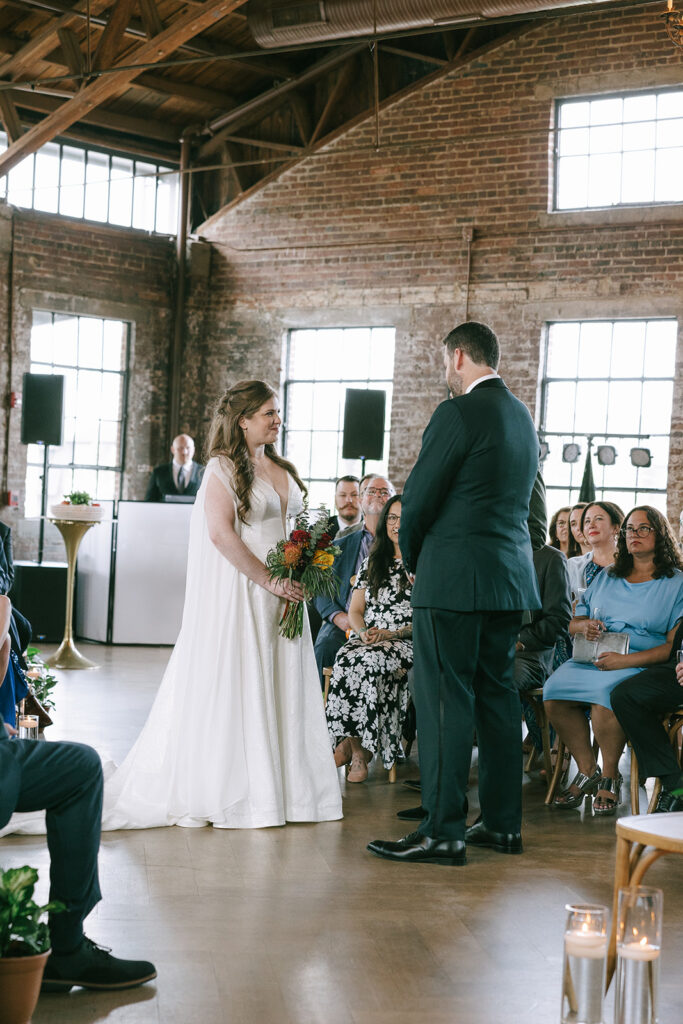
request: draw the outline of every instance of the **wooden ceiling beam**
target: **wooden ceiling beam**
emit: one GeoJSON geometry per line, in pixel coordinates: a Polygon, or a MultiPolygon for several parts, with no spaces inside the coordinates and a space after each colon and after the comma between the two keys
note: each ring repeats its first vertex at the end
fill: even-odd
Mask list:
{"type": "Polygon", "coordinates": [[[255,139],[247,137],[235,135],[225,136],[226,143],[233,143],[244,146],[251,146],[255,148],[295,153],[303,151],[304,147],[294,144],[288,144],[262,139],[255,139]]]}
{"type": "Polygon", "coordinates": [[[295,77],[256,96],[204,126],[197,126],[196,133],[206,132],[213,135],[200,149],[199,158],[207,156],[218,148],[224,138],[259,118],[267,108],[271,110],[287,100],[290,93],[295,91],[303,85],[316,79],[366,49],[366,43],[338,47],[295,77]]]}
{"type": "Polygon", "coordinates": [[[388,44],[383,43],[379,43],[379,49],[384,52],[389,53],[405,58],[435,65],[439,67],[445,66],[448,62],[446,59],[420,53],[416,51],[412,51],[388,44]]]}
{"type": "Polygon", "coordinates": [[[97,78],[79,91],[77,95],[32,128],[0,155],[0,174],[6,174],[26,156],[35,151],[106,101],[120,94],[141,73],[141,69],[127,66],[133,61],[138,64],[154,63],[164,60],[186,41],[194,37],[206,28],[216,23],[237,7],[241,6],[244,0],[205,0],[201,8],[194,7],[187,9],[159,35],[141,44],[131,53],[125,54],[122,59],[126,67],[97,78]]]}
{"type": "Polygon", "coordinates": [[[138,0],[143,23],[149,39],[152,38],[163,30],[163,24],[161,20],[155,0],[138,0]]]}
{"type": "Polygon", "coordinates": [[[348,84],[354,69],[355,62],[351,61],[341,68],[336,81],[331,89],[314,129],[309,140],[309,145],[312,145],[320,135],[331,111],[340,94],[348,84]]]}
{"type": "MultiPolygon", "coordinates": [[[[177,144],[181,129],[156,120],[119,114],[108,108],[94,111],[80,118],[79,123],[116,131],[169,143],[177,144]]],[[[48,115],[60,110],[65,104],[58,98],[33,92],[11,91],[0,92],[0,97],[9,96],[17,108],[48,115]]]]}
{"type": "Polygon", "coordinates": [[[57,34],[59,39],[64,60],[69,70],[76,76],[81,76],[85,69],[85,61],[83,52],[81,50],[78,38],[72,29],[67,27],[62,27],[57,30],[57,34]]]}
{"type": "Polygon", "coordinates": [[[22,136],[23,130],[17,112],[12,99],[7,92],[0,92],[0,117],[2,121],[10,143],[14,143],[22,136]]]}
{"type": "Polygon", "coordinates": [[[143,88],[166,95],[173,96],[206,106],[210,106],[225,110],[232,108],[237,102],[234,96],[212,89],[185,82],[170,79],[153,73],[146,72],[138,76],[132,84],[133,88],[143,88]]]}
{"type": "Polygon", "coordinates": [[[311,115],[308,104],[302,95],[298,92],[294,92],[289,95],[288,101],[292,111],[302,143],[307,146],[310,137],[312,128],[311,119],[311,115]]]}
{"type": "Polygon", "coordinates": [[[133,8],[134,0],[116,0],[111,11],[105,28],[100,37],[92,59],[92,70],[100,70],[112,67],[121,50],[125,31],[130,21],[133,8]]]}
{"type": "MultiPolygon", "coordinates": [[[[59,28],[70,28],[79,23],[80,19],[85,16],[85,11],[87,0],[77,0],[75,7],[68,12],[54,19],[36,32],[32,39],[10,58],[0,63],[0,78],[17,77],[24,73],[30,73],[33,62],[44,57],[52,51],[59,41],[58,32],[59,28]]],[[[91,0],[91,15],[94,19],[110,4],[110,0],[91,0]]]]}

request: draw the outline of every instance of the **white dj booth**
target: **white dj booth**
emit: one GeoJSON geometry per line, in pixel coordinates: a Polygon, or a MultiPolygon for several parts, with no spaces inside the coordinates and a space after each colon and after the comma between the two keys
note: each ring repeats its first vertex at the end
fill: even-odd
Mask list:
{"type": "Polygon", "coordinates": [[[105,521],[87,532],[82,542],[78,558],[75,621],[75,634],[83,639],[120,644],[174,645],[180,628],[184,599],[191,504],[120,501],[114,518],[114,503],[105,503],[105,521]]]}

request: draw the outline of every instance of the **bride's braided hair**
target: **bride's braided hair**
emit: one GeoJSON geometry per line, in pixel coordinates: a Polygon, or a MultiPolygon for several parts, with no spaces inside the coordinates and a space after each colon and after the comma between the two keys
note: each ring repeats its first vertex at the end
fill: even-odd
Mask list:
{"type": "MultiPolygon", "coordinates": [[[[277,393],[265,381],[255,380],[239,381],[226,391],[217,404],[206,442],[206,460],[213,457],[226,458],[231,461],[233,484],[238,501],[238,518],[246,523],[250,507],[250,497],[254,479],[254,472],[243,432],[238,423],[242,417],[250,418],[277,393]]],[[[278,455],[272,444],[266,444],[264,453],[272,461],[286,470],[293,478],[303,493],[307,493],[306,488],[292,463],[278,455]]]]}

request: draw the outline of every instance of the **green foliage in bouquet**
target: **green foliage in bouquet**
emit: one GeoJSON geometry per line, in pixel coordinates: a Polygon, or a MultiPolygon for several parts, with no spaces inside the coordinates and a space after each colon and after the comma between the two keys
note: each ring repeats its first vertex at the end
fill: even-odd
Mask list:
{"type": "Polygon", "coordinates": [[[66,908],[61,902],[53,901],[43,906],[38,906],[33,899],[34,888],[38,878],[38,870],[27,866],[2,871],[0,868],[0,957],[10,957],[31,956],[43,953],[50,949],[50,938],[47,921],[41,920],[45,914],[61,912],[66,908]]]}
{"type": "Polygon", "coordinates": [[[92,498],[87,491],[75,491],[63,496],[73,505],[88,505],[92,504],[92,498]]]}
{"type": "MultiPolygon", "coordinates": [[[[327,531],[329,526],[329,513],[323,506],[319,509],[317,519],[311,525],[308,508],[305,503],[302,512],[296,517],[295,526],[288,539],[280,541],[267,555],[266,562],[271,581],[289,579],[301,583],[307,600],[320,596],[333,597],[337,594],[339,582],[333,570],[335,558],[341,553],[341,549],[332,543],[332,539],[327,531]]],[[[290,639],[302,635],[304,610],[303,603],[287,603],[280,624],[280,634],[290,639]]]]}
{"type": "Polygon", "coordinates": [[[39,649],[29,646],[24,654],[28,665],[27,675],[33,692],[36,698],[47,712],[55,708],[52,692],[58,681],[45,665],[41,658],[39,649]]]}

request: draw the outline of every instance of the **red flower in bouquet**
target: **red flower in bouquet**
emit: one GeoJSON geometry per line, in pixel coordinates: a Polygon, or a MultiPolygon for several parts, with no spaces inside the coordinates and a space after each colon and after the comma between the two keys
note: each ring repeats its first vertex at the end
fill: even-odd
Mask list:
{"type": "Polygon", "coordinates": [[[291,534],[290,540],[295,543],[299,544],[304,545],[312,538],[309,532],[305,530],[294,530],[291,534]]]}
{"type": "Polygon", "coordinates": [[[326,532],[322,534],[316,546],[318,550],[322,550],[328,547],[332,543],[332,538],[330,534],[326,532]]]}

